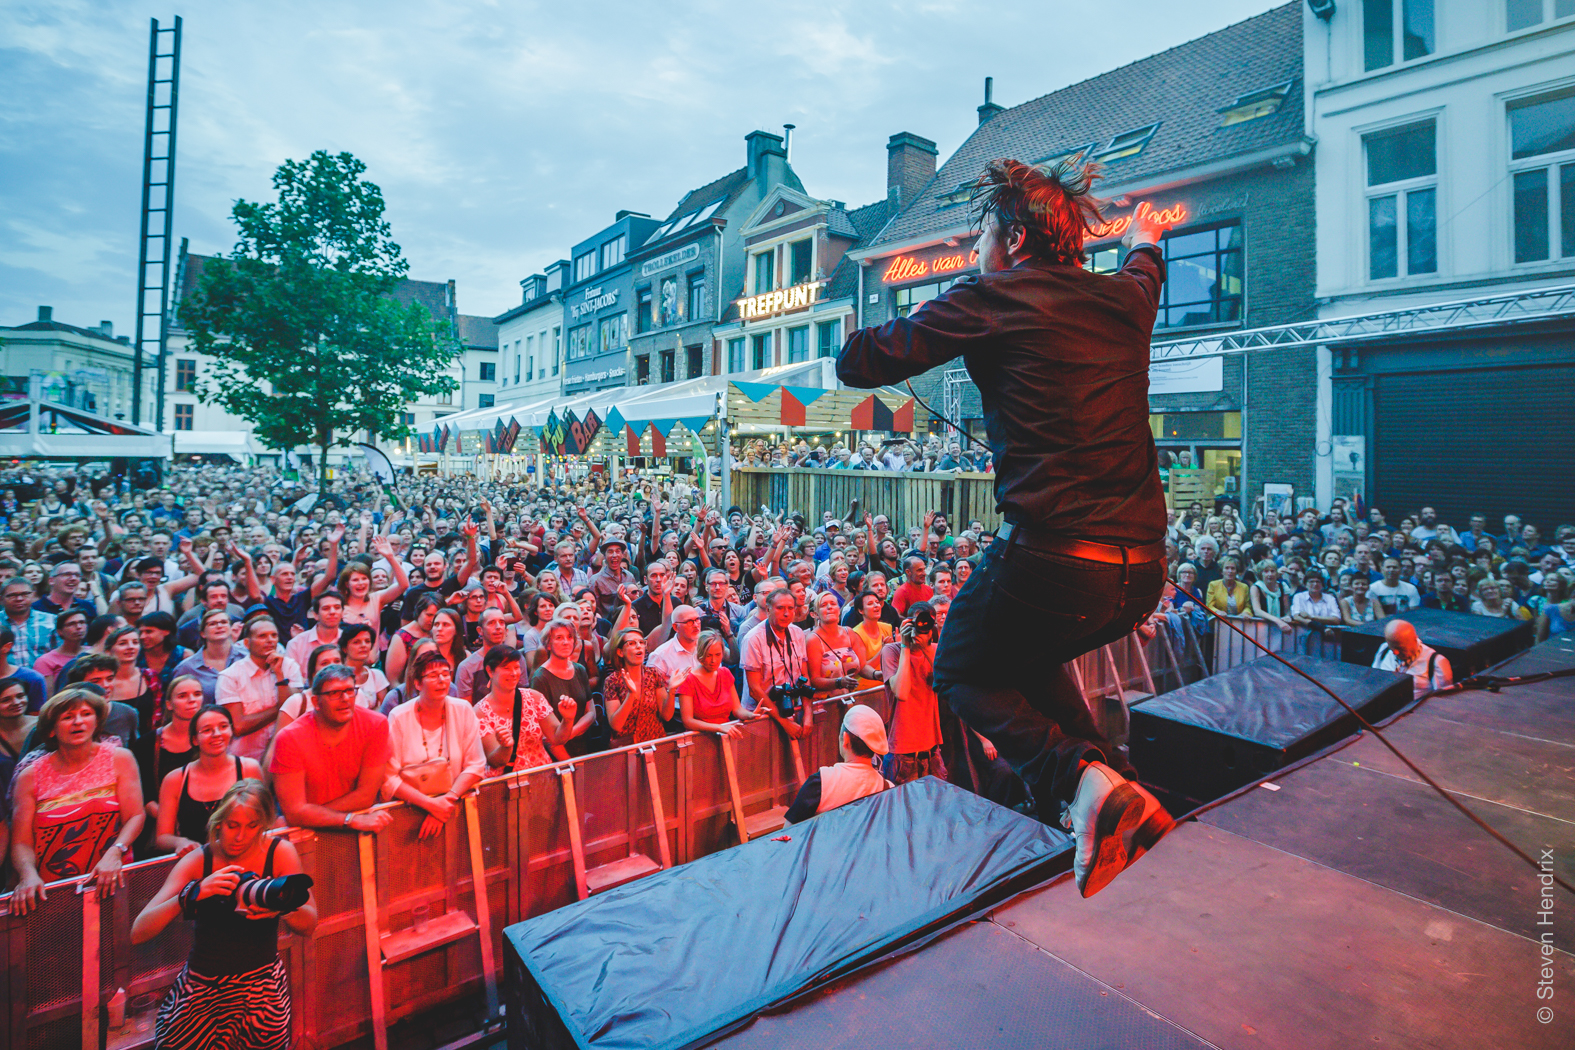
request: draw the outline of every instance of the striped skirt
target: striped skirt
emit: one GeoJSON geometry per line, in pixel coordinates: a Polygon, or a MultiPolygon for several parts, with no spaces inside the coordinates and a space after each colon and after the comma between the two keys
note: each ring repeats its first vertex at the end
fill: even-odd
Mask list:
{"type": "Polygon", "coordinates": [[[290,1043],[290,1006],[288,978],[282,959],[276,956],[272,963],[238,975],[208,977],[192,973],[187,965],[182,971],[158,1011],[155,1027],[154,1050],[288,1050],[290,1043]]]}

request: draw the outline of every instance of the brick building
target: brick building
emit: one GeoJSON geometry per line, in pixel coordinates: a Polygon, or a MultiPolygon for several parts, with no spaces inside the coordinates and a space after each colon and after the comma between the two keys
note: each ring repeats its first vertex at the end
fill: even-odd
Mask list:
{"type": "MultiPolygon", "coordinates": [[[[860,325],[873,325],[906,314],[975,268],[976,216],[968,208],[971,184],[991,159],[1009,157],[1036,163],[1081,154],[1106,166],[1099,193],[1111,200],[1109,234],[1089,241],[1087,266],[1102,273],[1121,264],[1120,236],[1135,206],[1167,211],[1175,225],[1163,244],[1170,273],[1153,341],[1303,320],[1314,314],[1315,259],[1312,146],[1304,128],[1302,17],[1294,2],[1206,36],[1014,107],[1005,108],[986,98],[976,131],[928,178],[922,140],[894,142],[890,165],[901,210],[872,243],[849,254],[861,263],[857,296],[860,325]]],[[[1205,357],[1154,364],[1151,376],[1151,419],[1163,464],[1206,468],[1217,499],[1250,504],[1265,483],[1293,484],[1298,492],[1310,492],[1314,476],[1315,353],[1308,348],[1253,356],[1205,357]]],[[[945,369],[935,369],[914,383],[933,404],[949,403],[971,430],[983,436],[978,394],[958,361],[948,384],[945,369]]]]}

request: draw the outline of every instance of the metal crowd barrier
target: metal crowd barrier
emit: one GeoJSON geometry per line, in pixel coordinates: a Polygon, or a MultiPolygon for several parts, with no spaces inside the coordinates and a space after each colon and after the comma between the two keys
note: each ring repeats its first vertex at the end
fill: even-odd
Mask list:
{"type": "MultiPolygon", "coordinates": [[[[1320,631],[1298,626],[1284,629],[1260,619],[1245,617],[1224,617],[1228,622],[1238,627],[1271,651],[1284,655],[1299,653],[1335,660],[1341,659],[1340,645],[1341,629],[1335,625],[1320,631]]],[[[1216,623],[1213,632],[1213,673],[1218,673],[1265,655],[1257,646],[1222,624],[1216,623]]]]}
{"type": "MultiPolygon", "coordinates": [[[[377,1050],[386,1050],[389,1025],[435,1007],[472,996],[485,996],[489,1018],[497,1018],[503,928],[651,871],[689,861],[776,830],[804,775],[837,760],[842,703],[835,699],[817,704],[813,732],[795,744],[771,721],[744,723],[737,738],[725,743],[714,734],[686,733],[487,780],[434,838],[418,839],[424,812],[405,803],[386,804],[394,823],[377,835],[284,828],[312,878],[319,921],[310,939],[284,935],[279,945],[291,979],[294,1046],[332,1047],[369,1036],[377,1050]]],[[[41,1050],[72,1046],[120,1050],[150,1045],[156,1008],[190,953],[190,926],[178,921],[147,945],[131,945],[130,923],[166,880],[173,858],[163,857],[127,865],[125,888],[101,905],[80,879],[53,883],[43,907],[25,918],[10,913],[10,896],[0,896],[0,986],[7,1047],[41,1050]]],[[[1196,637],[1177,645],[1163,624],[1081,657],[1068,667],[1103,727],[1118,742],[1125,737],[1127,705],[1198,677],[1189,655],[1196,637]]],[[[888,699],[879,690],[856,698],[889,718],[888,699]]]]}
{"type": "MultiPolygon", "coordinates": [[[[504,927],[580,899],[633,873],[686,862],[776,828],[806,773],[836,762],[842,706],[834,699],[818,704],[812,732],[796,744],[772,721],[744,723],[740,736],[725,745],[715,734],[686,733],[484,781],[436,837],[418,839],[424,812],[403,803],[386,804],[395,821],[378,835],[281,829],[299,849],[305,872],[313,876],[319,922],[311,938],[282,936],[279,945],[291,978],[293,1046],[332,1047],[370,1035],[377,1050],[385,1050],[389,1025],[442,1004],[482,993],[495,1019],[504,927]]],[[[167,878],[173,857],[128,864],[125,887],[101,905],[82,879],[50,884],[46,903],[26,918],[11,913],[9,895],[0,896],[0,981],[7,1047],[47,1050],[79,1045],[86,1050],[148,1046],[158,1004],[182,968],[191,946],[190,925],[178,921],[147,945],[130,944],[130,924],[167,878]]],[[[880,692],[857,698],[887,716],[888,703],[880,692]]]]}

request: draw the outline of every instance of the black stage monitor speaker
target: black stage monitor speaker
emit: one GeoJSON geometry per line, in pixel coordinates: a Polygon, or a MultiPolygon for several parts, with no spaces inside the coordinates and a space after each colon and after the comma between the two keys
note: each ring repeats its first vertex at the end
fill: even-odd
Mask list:
{"type": "Polygon", "coordinates": [[[1383,642],[1385,626],[1392,620],[1403,619],[1414,625],[1420,640],[1447,658],[1456,679],[1479,672],[1531,646],[1534,635],[1531,622],[1430,609],[1414,609],[1353,628],[1345,628],[1342,635],[1342,660],[1369,667],[1383,642]]]}
{"type": "MultiPolygon", "coordinates": [[[[1263,777],[1356,731],[1356,719],[1318,688],[1272,658],[1260,657],[1217,675],[1139,703],[1130,712],[1130,751],[1141,781],[1161,790],[1162,800],[1176,815],[1218,798],[1263,777]]],[[[1286,659],[1326,685],[1370,721],[1386,717],[1413,699],[1411,677],[1295,654],[1286,659]]]]}

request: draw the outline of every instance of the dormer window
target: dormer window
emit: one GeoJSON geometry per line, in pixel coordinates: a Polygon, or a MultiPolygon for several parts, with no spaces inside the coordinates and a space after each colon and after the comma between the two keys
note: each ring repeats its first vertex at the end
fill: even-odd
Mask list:
{"type": "Polygon", "coordinates": [[[1113,137],[1105,148],[1097,154],[1097,159],[1104,162],[1109,162],[1137,155],[1144,150],[1160,125],[1156,123],[1150,125],[1124,132],[1113,137]]]}
{"type": "Polygon", "coordinates": [[[1277,112],[1290,92],[1294,81],[1288,81],[1240,96],[1230,104],[1218,110],[1223,116],[1221,126],[1226,127],[1265,117],[1277,112]]]}

